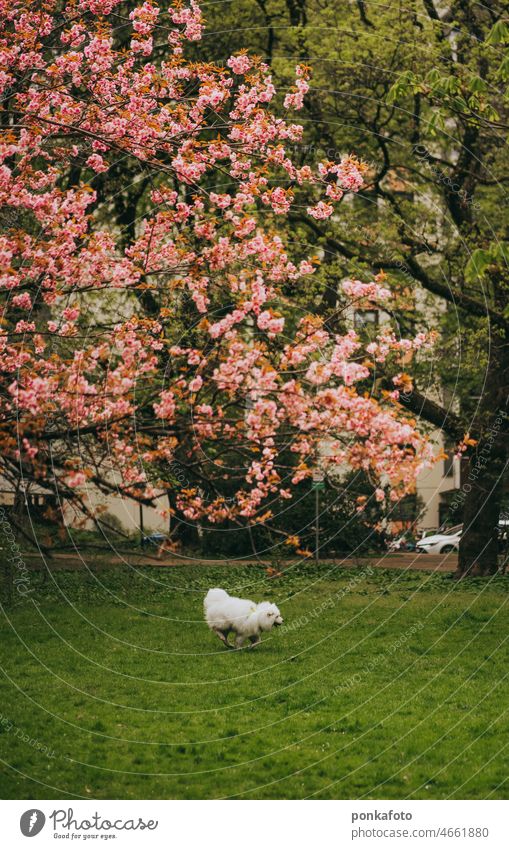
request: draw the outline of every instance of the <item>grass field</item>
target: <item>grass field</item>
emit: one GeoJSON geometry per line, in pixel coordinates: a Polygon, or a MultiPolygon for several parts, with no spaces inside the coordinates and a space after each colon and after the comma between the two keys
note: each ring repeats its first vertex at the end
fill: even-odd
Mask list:
{"type": "Polygon", "coordinates": [[[224,568],[119,569],[93,574],[59,572],[39,587],[40,576],[32,575],[32,593],[3,611],[1,712],[0,717],[1,797],[5,798],[487,798],[508,797],[509,722],[508,577],[457,584],[445,576],[413,572],[294,568],[282,578],[269,579],[261,567],[224,568]],[[268,596],[278,603],[285,618],[284,627],[265,636],[255,651],[227,652],[202,623],[203,592],[215,584],[256,600],[268,596]]]}

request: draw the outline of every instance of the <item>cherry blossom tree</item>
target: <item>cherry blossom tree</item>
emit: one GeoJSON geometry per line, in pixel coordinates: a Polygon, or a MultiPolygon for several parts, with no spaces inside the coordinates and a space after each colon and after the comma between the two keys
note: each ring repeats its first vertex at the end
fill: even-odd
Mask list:
{"type": "MultiPolygon", "coordinates": [[[[160,492],[169,494],[173,510],[188,520],[255,522],[270,520],[272,499],[291,499],[293,486],[311,475],[314,466],[359,468],[370,475],[379,498],[397,499],[412,488],[416,473],[430,460],[430,449],[398,402],[399,388],[410,381],[401,368],[393,390],[377,397],[372,390],[376,364],[390,358],[396,366],[428,341],[422,335],[407,341],[382,332],[366,350],[356,332],[334,333],[315,315],[301,312],[295,293],[309,285],[318,261],[291,245],[287,214],[294,209],[315,219],[329,219],[343,195],[362,186],[364,166],[353,156],[299,166],[294,163],[303,128],[291,118],[308,91],[308,68],[297,67],[294,88],[279,102],[267,65],[243,53],[230,57],[224,68],[185,59],[186,44],[200,39],[204,22],[197,2],[161,7],[146,1],[127,14],[117,0],[1,2],[0,81],[2,92],[0,283],[4,311],[0,338],[2,474],[30,480],[87,510],[84,494],[89,484],[149,503],[160,492]],[[143,184],[143,215],[124,232],[111,215],[117,198],[108,181],[119,163],[127,163],[133,185],[143,184]]],[[[383,303],[391,296],[381,276],[366,282],[351,280],[344,283],[344,294],[356,305],[383,303]]]]}

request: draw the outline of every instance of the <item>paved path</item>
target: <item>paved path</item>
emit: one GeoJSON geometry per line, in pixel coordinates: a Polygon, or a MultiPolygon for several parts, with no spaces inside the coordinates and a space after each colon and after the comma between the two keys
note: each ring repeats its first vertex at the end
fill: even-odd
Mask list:
{"type": "MultiPolygon", "coordinates": [[[[170,568],[177,566],[230,566],[263,565],[270,569],[274,564],[272,560],[262,558],[258,559],[226,560],[170,556],[160,560],[151,555],[134,552],[123,554],[108,554],[102,551],[84,550],[80,556],[75,553],[57,553],[48,562],[52,570],[77,570],[89,568],[108,568],[112,565],[122,564],[139,567],[170,568]]],[[[440,572],[455,572],[457,564],[457,554],[453,553],[444,555],[405,553],[398,554],[386,553],[369,557],[324,559],[319,562],[325,566],[336,566],[340,568],[357,568],[370,565],[374,568],[440,572]]],[[[36,570],[45,567],[39,554],[24,554],[28,568],[36,570]]],[[[280,568],[291,568],[292,564],[303,564],[303,560],[289,559],[280,564],[280,568]]]]}

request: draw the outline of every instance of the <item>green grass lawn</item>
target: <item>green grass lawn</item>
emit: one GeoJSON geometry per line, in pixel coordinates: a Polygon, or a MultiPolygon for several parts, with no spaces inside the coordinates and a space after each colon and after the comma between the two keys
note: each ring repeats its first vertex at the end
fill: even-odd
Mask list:
{"type": "Polygon", "coordinates": [[[282,578],[269,579],[261,567],[117,569],[91,574],[60,572],[39,588],[40,576],[32,576],[33,595],[3,610],[2,685],[0,712],[0,793],[3,798],[416,798],[506,798],[508,790],[508,577],[455,583],[443,575],[304,567],[291,570],[282,578]],[[201,619],[203,592],[214,584],[258,601],[267,596],[279,604],[286,626],[267,635],[255,651],[227,652],[201,619]]]}

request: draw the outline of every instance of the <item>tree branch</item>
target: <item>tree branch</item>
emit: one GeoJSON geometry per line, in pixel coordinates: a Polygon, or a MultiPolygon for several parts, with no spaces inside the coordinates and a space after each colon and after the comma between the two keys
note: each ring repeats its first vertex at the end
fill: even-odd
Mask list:
{"type": "MultiPolygon", "coordinates": [[[[430,399],[414,388],[410,393],[401,393],[399,397],[399,403],[405,408],[447,434],[452,439],[458,443],[465,435],[465,426],[460,417],[440,404],[430,399]]],[[[381,387],[388,390],[394,390],[393,382],[387,377],[382,379],[381,387]]]]}
{"type": "Polygon", "coordinates": [[[505,331],[509,331],[509,321],[504,315],[486,304],[466,294],[459,289],[442,283],[431,277],[413,255],[402,255],[401,260],[386,260],[360,254],[326,233],[314,220],[309,219],[303,215],[292,216],[292,220],[298,220],[307,225],[312,231],[325,240],[328,247],[349,259],[353,259],[383,270],[397,270],[401,271],[404,266],[413,278],[417,281],[428,291],[453,304],[471,315],[481,318],[487,318],[492,324],[501,328],[505,331]]]}

